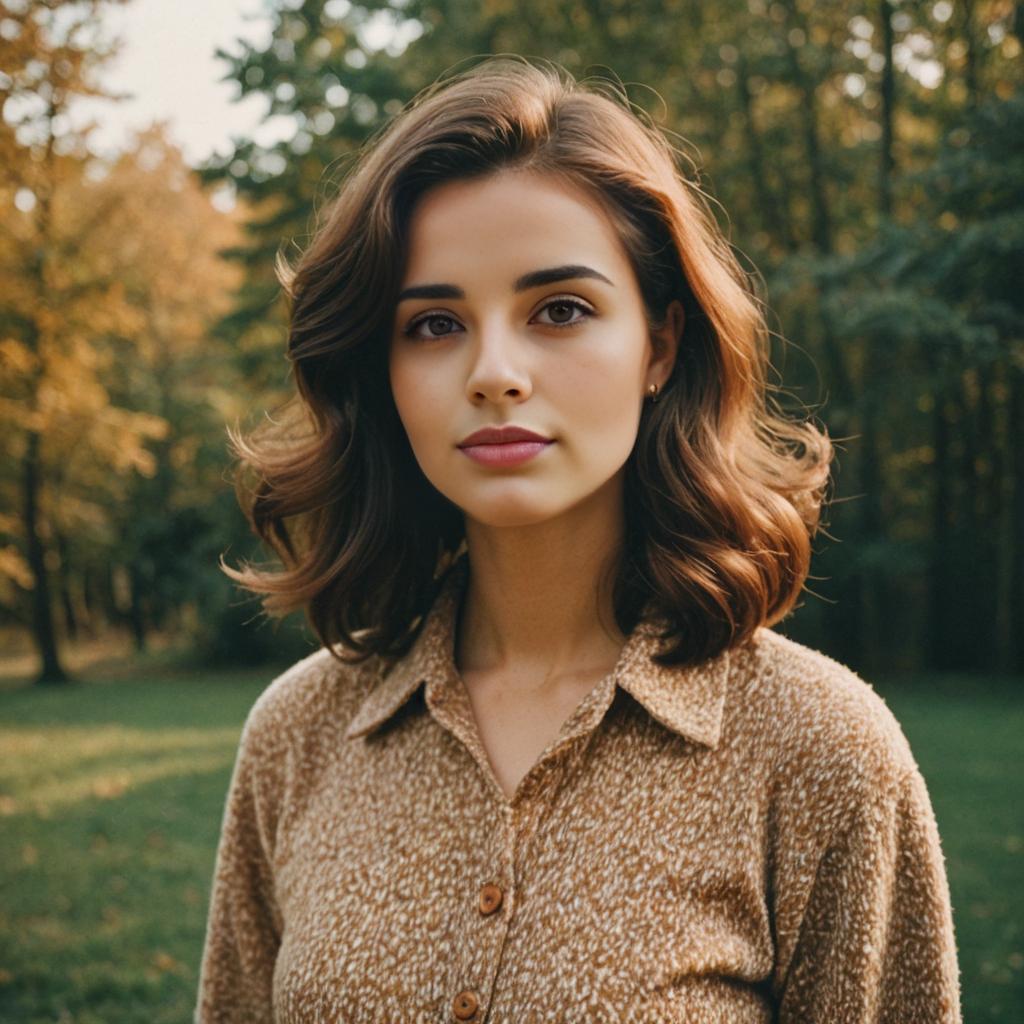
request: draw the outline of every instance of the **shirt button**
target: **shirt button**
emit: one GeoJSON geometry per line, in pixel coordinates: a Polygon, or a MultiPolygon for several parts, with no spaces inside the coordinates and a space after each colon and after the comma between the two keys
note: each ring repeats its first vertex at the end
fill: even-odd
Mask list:
{"type": "Polygon", "coordinates": [[[453,1004],[453,1012],[456,1018],[460,1020],[470,1020],[475,1014],[478,1007],[478,1000],[475,994],[469,990],[464,990],[454,997],[453,1004]]]}
{"type": "Polygon", "coordinates": [[[479,896],[479,910],[481,914],[488,915],[494,912],[502,905],[503,895],[501,888],[497,885],[493,884],[486,884],[481,888],[479,896]]]}

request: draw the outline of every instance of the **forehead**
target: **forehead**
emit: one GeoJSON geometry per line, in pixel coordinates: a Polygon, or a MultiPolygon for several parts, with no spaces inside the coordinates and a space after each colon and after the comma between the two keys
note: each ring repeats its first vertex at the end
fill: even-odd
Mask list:
{"type": "Polygon", "coordinates": [[[428,283],[426,279],[452,281],[457,277],[478,276],[489,269],[500,270],[509,284],[516,275],[544,266],[585,262],[606,274],[620,276],[629,269],[628,257],[613,223],[594,196],[555,176],[520,170],[502,170],[481,178],[447,182],[430,190],[418,201],[410,219],[404,283],[428,283]]]}

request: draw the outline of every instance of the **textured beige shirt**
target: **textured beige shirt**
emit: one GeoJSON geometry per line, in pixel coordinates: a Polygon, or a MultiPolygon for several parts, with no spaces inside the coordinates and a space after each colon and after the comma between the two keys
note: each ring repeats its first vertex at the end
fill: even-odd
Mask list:
{"type": "Polygon", "coordinates": [[[648,658],[659,642],[648,619],[628,637],[615,669],[587,694],[508,800],[480,743],[465,686],[454,663],[455,625],[467,574],[463,558],[450,573],[410,652],[391,667],[376,657],[360,666],[344,667],[323,648],[278,676],[257,700],[245,722],[226,804],[211,899],[195,1022],[258,1022],[648,1022],[826,1024],[945,1024],[960,1021],[958,964],[944,861],[929,796],[903,732],[884,701],[850,669],[769,629],[695,668],[662,668],[648,658]]]}

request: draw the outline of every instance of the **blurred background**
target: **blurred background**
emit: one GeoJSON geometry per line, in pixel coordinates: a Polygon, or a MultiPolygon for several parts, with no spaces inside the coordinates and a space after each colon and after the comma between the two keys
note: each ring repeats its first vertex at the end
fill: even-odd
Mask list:
{"type": "Polygon", "coordinates": [[[217,557],[263,559],[231,489],[225,424],[252,428],[290,393],[284,306],[272,269],[276,251],[295,257],[362,141],[438,75],[500,51],[553,59],[580,78],[621,80],[631,99],[672,135],[770,310],[774,364],[793,413],[812,412],[839,443],[832,497],[801,606],[777,628],[855,668],[883,694],[906,731],[932,792],[950,874],[968,1021],[1024,1021],[1024,743],[1024,94],[1021,55],[1024,9],[1009,0],[824,0],[658,0],[390,0],[0,1],[0,893],[0,1021],[189,1021],[220,816],[240,727],[249,706],[278,670],[317,646],[300,615],[274,624],[217,569],[217,557]]]}

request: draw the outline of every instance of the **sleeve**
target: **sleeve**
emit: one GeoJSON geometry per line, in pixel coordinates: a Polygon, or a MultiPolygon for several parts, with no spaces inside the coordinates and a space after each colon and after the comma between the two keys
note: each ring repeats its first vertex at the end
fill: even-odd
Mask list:
{"type": "Polygon", "coordinates": [[[858,809],[825,850],[812,885],[780,1003],[779,1024],[961,1024],[959,973],[949,892],[940,840],[925,782],[916,765],[882,798],[858,809]]]}
{"type": "Polygon", "coordinates": [[[281,917],[275,897],[272,858],[275,811],[274,788],[268,775],[272,759],[261,753],[254,713],[250,713],[242,732],[226,800],[214,872],[196,1006],[193,1024],[272,1024],[272,978],[282,931],[281,917]]]}

